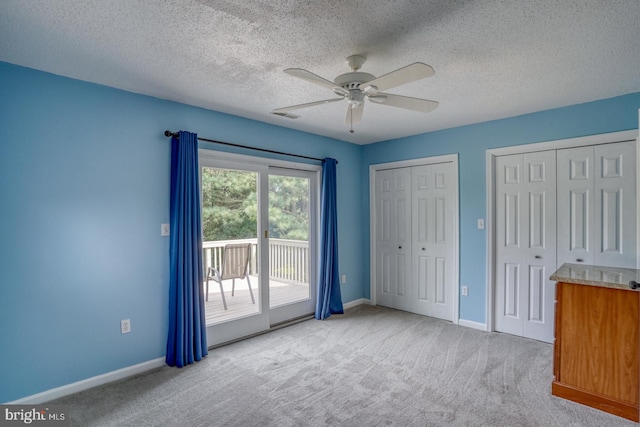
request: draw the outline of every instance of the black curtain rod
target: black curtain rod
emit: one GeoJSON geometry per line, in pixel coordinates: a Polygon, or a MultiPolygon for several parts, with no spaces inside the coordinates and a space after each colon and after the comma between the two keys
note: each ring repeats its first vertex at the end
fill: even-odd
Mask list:
{"type": "MultiPolygon", "coordinates": [[[[241,148],[253,150],[275,154],[295,157],[324,162],[324,159],[295,154],[260,148],[254,147],[238,144],[221,141],[198,137],[198,141],[204,141],[219,144],[241,148]]],[[[172,132],[168,130],[165,130],[164,134],[166,137],[170,137],[174,136],[177,137],[180,135],[176,132],[172,132]]],[[[335,162],[338,163],[338,161],[335,162]]]]}

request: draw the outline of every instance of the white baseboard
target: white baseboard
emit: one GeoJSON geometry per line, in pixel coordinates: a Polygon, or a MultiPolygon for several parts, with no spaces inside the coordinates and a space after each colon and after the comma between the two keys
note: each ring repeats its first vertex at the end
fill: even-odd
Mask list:
{"type": "Polygon", "coordinates": [[[352,308],[356,306],[364,304],[369,305],[370,305],[370,300],[365,298],[359,298],[361,299],[354,300],[343,304],[343,308],[346,309],[352,308]]]}
{"type": "Polygon", "coordinates": [[[459,319],[458,324],[458,325],[471,328],[483,331],[487,331],[487,327],[485,323],[481,323],[473,321],[461,319],[459,319]]]}
{"type": "MultiPolygon", "coordinates": [[[[458,325],[461,326],[479,330],[483,331],[487,331],[487,327],[485,323],[483,323],[462,319],[458,319],[458,325]]],[[[371,305],[370,299],[363,298],[352,301],[343,304],[344,309],[348,309],[362,304],[371,305]]]]}
{"type": "Polygon", "coordinates": [[[155,359],[135,365],[127,367],[93,377],[52,389],[7,403],[8,404],[39,404],[102,385],[119,380],[151,370],[165,365],[165,357],[155,359]]]}
{"type": "MultiPolygon", "coordinates": [[[[165,356],[145,362],[89,378],[29,396],[7,403],[5,404],[40,404],[92,388],[139,374],[165,365],[165,356]]],[[[345,310],[363,304],[370,304],[370,299],[362,298],[342,304],[345,310]]]]}
{"type": "MultiPolygon", "coordinates": [[[[89,378],[19,399],[5,404],[39,404],[79,392],[95,387],[139,374],[165,365],[165,357],[162,357],[89,378]]],[[[459,325],[479,330],[486,331],[486,324],[462,319],[459,319],[459,325]]],[[[361,298],[343,304],[344,309],[352,308],[362,304],[370,305],[370,300],[365,298],[361,298]]]]}

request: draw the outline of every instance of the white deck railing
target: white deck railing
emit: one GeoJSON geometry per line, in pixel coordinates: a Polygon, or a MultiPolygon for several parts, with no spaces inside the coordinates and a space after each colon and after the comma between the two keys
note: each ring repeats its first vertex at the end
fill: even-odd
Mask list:
{"type": "MultiPolygon", "coordinates": [[[[269,266],[270,278],[277,280],[301,283],[309,283],[309,249],[307,241],[276,239],[271,238],[269,241],[269,266]]],[[[257,239],[244,239],[213,241],[203,242],[203,251],[205,268],[212,267],[220,269],[222,265],[225,244],[238,243],[251,243],[251,254],[249,264],[249,274],[258,274],[257,261],[257,239]]]]}

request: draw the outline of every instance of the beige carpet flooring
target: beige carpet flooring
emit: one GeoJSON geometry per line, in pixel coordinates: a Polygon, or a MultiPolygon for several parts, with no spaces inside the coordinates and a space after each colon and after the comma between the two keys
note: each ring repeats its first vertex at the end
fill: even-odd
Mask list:
{"type": "Polygon", "coordinates": [[[165,367],[128,379],[59,399],[55,403],[68,404],[73,425],[80,426],[444,426],[639,426],[615,416],[551,396],[552,366],[552,345],[503,334],[478,331],[435,319],[384,308],[362,305],[324,321],[310,320],[211,351],[205,360],[183,369],[165,367]]]}

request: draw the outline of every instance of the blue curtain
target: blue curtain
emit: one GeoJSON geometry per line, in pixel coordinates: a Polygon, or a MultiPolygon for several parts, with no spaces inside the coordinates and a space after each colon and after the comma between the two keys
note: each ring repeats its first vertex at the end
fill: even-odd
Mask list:
{"type": "Polygon", "coordinates": [[[200,360],[207,355],[206,328],[204,310],[202,249],[198,155],[198,140],[196,134],[180,131],[178,137],[173,135],[171,153],[170,233],[170,285],[169,308],[169,326],[167,346],[166,363],[170,366],[182,367],[200,360]]]}
{"type": "Polygon", "coordinates": [[[338,254],[337,215],[336,198],[336,159],[325,158],[323,163],[321,198],[321,225],[319,270],[318,287],[318,296],[315,315],[316,319],[323,320],[327,318],[332,314],[340,314],[344,313],[341,295],[339,277],[338,254]]]}

